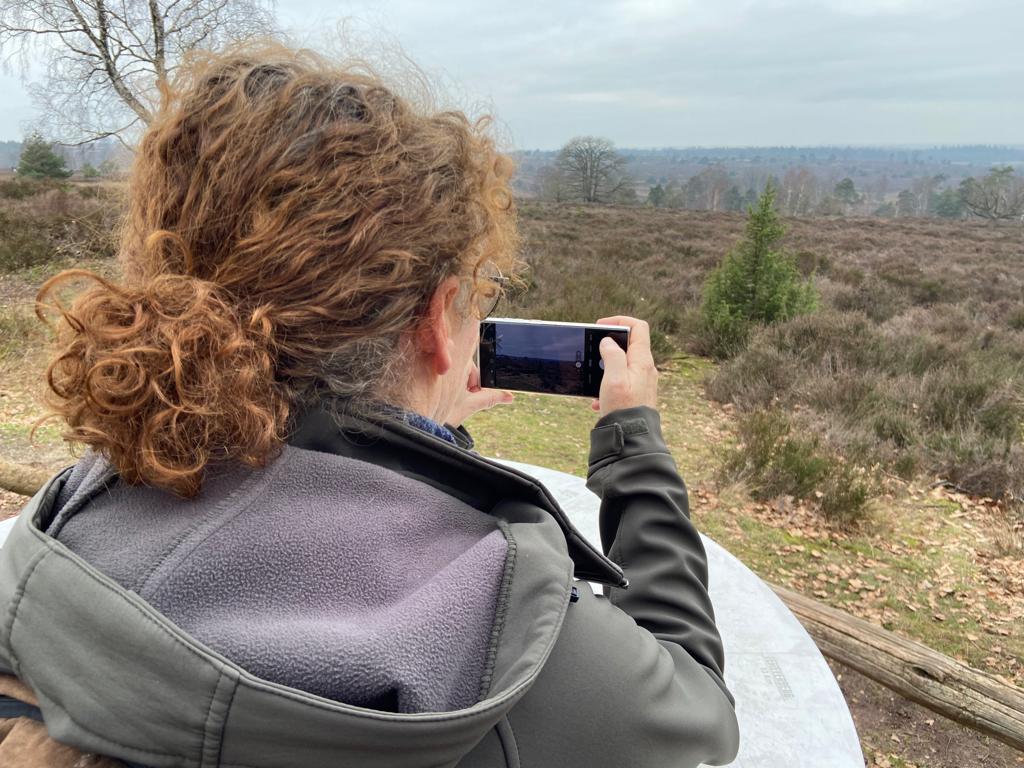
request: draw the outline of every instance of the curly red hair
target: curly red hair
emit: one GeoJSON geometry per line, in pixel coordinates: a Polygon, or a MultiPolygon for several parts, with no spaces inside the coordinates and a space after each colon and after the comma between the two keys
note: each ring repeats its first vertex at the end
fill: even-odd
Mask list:
{"type": "Polygon", "coordinates": [[[517,230],[509,182],[513,166],[487,136],[487,119],[471,123],[462,112],[417,109],[362,66],[333,64],[309,51],[264,44],[215,55],[193,56],[164,90],[161,110],[141,140],[130,179],[129,206],[121,237],[122,285],[81,270],[68,270],[48,280],[38,292],[37,314],[58,311],[58,350],[47,371],[52,413],[66,421],[65,438],[105,453],[127,482],[155,485],[187,497],[197,494],[210,461],[236,459],[260,467],[279,449],[295,406],[326,397],[374,399],[394,394],[385,361],[396,358],[399,340],[421,316],[438,284],[450,275],[466,275],[478,293],[496,289],[481,268],[486,262],[507,273],[516,271],[517,230]],[[92,284],[67,307],[57,297],[57,288],[84,277],[92,284]]]}

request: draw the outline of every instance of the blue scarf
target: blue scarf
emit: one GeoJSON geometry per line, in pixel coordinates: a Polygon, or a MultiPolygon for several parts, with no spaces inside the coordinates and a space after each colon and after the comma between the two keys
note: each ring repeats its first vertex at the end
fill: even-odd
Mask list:
{"type": "Polygon", "coordinates": [[[407,410],[398,406],[385,406],[385,412],[399,419],[413,427],[442,439],[454,445],[459,445],[452,433],[447,427],[432,420],[416,412],[407,410]]]}

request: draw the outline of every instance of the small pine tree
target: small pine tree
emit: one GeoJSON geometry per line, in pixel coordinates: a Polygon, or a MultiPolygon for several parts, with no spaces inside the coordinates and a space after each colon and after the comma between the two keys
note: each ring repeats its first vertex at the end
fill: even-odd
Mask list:
{"type": "Polygon", "coordinates": [[[19,176],[27,178],[65,179],[71,175],[71,171],[66,168],[64,159],[54,152],[51,144],[47,142],[37,133],[32,133],[23,143],[17,171],[19,176]]]}
{"type": "Polygon", "coordinates": [[[834,192],[835,197],[842,203],[846,205],[853,205],[861,202],[861,195],[857,192],[854,182],[849,178],[845,178],[836,185],[834,192]]]}
{"type": "Polygon", "coordinates": [[[82,174],[85,179],[97,179],[100,175],[100,171],[90,163],[86,163],[81,169],[82,174]]]}
{"type": "Polygon", "coordinates": [[[665,204],[666,194],[665,190],[660,183],[649,188],[649,192],[647,198],[647,203],[657,208],[661,207],[665,204]]]}
{"type": "Polygon", "coordinates": [[[792,257],[779,249],[778,244],[785,231],[774,208],[776,189],[769,183],[755,206],[749,207],[745,238],[725,258],[706,280],[701,314],[705,341],[709,352],[718,357],[729,357],[740,351],[746,342],[752,327],[757,324],[770,324],[813,311],[817,306],[818,296],[810,279],[803,279],[792,257]]]}

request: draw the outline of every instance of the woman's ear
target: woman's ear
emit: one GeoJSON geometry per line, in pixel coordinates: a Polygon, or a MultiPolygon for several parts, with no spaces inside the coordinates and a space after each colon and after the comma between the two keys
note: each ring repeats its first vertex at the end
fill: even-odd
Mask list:
{"type": "Polygon", "coordinates": [[[430,358],[431,369],[437,375],[444,375],[452,366],[451,339],[454,330],[451,324],[452,308],[462,283],[458,277],[452,276],[441,282],[431,298],[426,314],[422,319],[416,334],[416,338],[420,353],[430,358]]]}

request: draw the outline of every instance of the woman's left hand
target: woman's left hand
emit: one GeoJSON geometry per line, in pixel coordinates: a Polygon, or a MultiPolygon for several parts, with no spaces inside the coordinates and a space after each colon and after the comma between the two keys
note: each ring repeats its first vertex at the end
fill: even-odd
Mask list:
{"type": "Polygon", "coordinates": [[[478,366],[471,362],[465,388],[457,393],[445,420],[450,426],[459,427],[468,417],[477,412],[501,404],[511,403],[514,399],[512,393],[504,390],[485,388],[480,387],[480,372],[478,366]]]}

